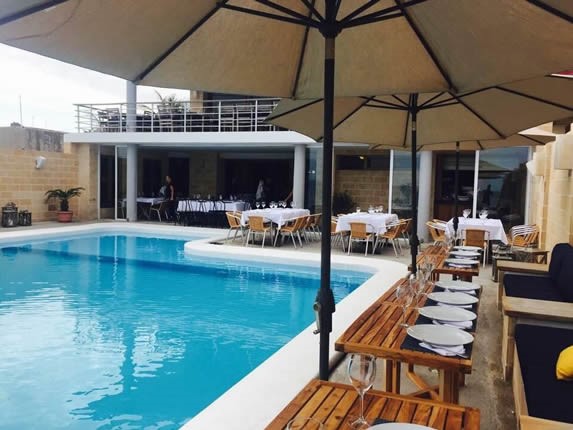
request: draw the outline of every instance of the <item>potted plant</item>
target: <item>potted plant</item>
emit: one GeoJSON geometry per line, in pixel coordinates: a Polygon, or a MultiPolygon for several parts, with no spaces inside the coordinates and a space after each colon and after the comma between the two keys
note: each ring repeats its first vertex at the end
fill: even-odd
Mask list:
{"type": "Polygon", "coordinates": [[[57,212],[57,220],[60,222],[71,222],[73,214],[73,212],[69,210],[69,198],[80,196],[84,188],[82,187],[76,187],[63,190],[64,189],[55,189],[49,190],[45,193],[46,199],[46,203],[51,199],[60,199],[60,211],[57,212]]]}

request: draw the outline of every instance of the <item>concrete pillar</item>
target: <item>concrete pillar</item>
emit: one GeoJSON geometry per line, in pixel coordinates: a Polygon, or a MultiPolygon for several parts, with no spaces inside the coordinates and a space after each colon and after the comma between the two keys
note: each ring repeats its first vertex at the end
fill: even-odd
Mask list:
{"type": "Polygon", "coordinates": [[[137,145],[133,144],[129,144],[127,147],[126,186],[126,215],[127,221],[137,221],[137,162],[138,158],[137,153],[137,145]]]}
{"type": "Polygon", "coordinates": [[[294,152],[293,184],[293,202],[297,208],[304,208],[305,182],[305,169],[306,149],[306,145],[295,145],[294,152]]]}
{"type": "Polygon", "coordinates": [[[132,132],[136,131],[136,113],[137,91],[137,85],[130,81],[126,81],[126,129],[128,132],[132,132]]]}
{"type": "Polygon", "coordinates": [[[430,220],[432,212],[432,151],[420,151],[419,172],[418,215],[418,235],[420,239],[429,240],[428,231],[425,224],[430,220]]]}

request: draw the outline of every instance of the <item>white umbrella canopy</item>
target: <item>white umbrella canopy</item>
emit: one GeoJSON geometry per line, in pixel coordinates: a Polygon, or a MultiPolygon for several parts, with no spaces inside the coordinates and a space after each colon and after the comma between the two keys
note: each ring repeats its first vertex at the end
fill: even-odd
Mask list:
{"type": "MultiPolygon", "coordinates": [[[[324,37],[319,28],[324,21],[324,1],[304,0],[161,0],[0,0],[0,42],[146,85],[183,88],[230,93],[302,98],[317,98],[323,95],[324,37]]],[[[346,0],[337,2],[336,17],[337,21],[335,95],[342,96],[440,91],[451,89],[465,92],[496,84],[547,74],[573,66],[573,3],[559,0],[378,0],[346,0]]]]}
{"type": "MultiPolygon", "coordinates": [[[[498,145],[509,146],[516,136],[509,141],[499,141],[520,131],[550,121],[573,116],[573,78],[553,76],[547,76],[493,87],[458,95],[449,92],[420,94],[418,98],[417,127],[418,149],[442,143],[447,147],[449,142],[481,139],[483,148],[498,145]],[[498,142],[486,142],[493,139],[498,142]]],[[[342,142],[367,143],[397,149],[411,147],[412,106],[408,95],[370,97],[346,97],[336,98],[334,104],[334,140],[342,142]]],[[[280,101],[266,121],[299,132],[318,140],[322,139],[322,126],[323,106],[322,99],[312,100],[295,100],[285,99],[280,101]]],[[[477,150],[481,145],[475,144],[477,150]]]]}

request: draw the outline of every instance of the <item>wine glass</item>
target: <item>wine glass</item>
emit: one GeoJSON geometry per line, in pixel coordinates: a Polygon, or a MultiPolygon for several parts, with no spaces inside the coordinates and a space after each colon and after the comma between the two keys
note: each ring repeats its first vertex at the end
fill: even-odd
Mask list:
{"type": "Polygon", "coordinates": [[[471,213],[471,209],[464,209],[462,213],[462,214],[464,218],[468,218],[469,217],[471,213]]]}
{"type": "Polygon", "coordinates": [[[357,206],[356,209],[356,213],[360,213],[361,212],[361,208],[357,206]]]}
{"type": "MultiPolygon", "coordinates": [[[[406,322],[406,313],[408,306],[410,306],[413,300],[413,292],[410,285],[401,284],[397,287],[396,292],[396,297],[400,303],[402,307],[403,315],[402,322],[399,327],[407,328],[410,326],[406,322]]],[[[410,277],[409,281],[415,280],[415,276],[412,274],[410,277]]]]}
{"type": "Polygon", "coordinates": [[[261,208],[263,208],[264,209],[267,205],[265,201],[264,201],[262,202],[261,203],[261,208]]]}
{"type": "Polygon", "coordinates": [[[324,429],[324,424],[315,418],[309,417],[296,417],[287,423],[285,430],[303,430],[301,429],[310,430],[320,430],[324,429]]]}
{"type": "Polygon", "coordinates": [[[261,205],[260,201],[257,201],[256,204],[256,208],[259,209],[260,209],[261,205]]]}
{"type": "Polygon", "coordinates": [[[296,208],[296,205],[294,201],[295,200],[291,201],[291,208],[294,208],[292,209],[296,208]]]}
{"type": "Polygon", "coordinates": [[[350,425],[354,429],[367,429],[370,427],[364,416],[364,394],[372,387],[376,372],[376,364],[375,357],[371,355],[351,354],[348,363],[348,376],[351,383],[357,391],[360,397],[360,403],[361,407],[360,412],[360,416],[350,425]]]}
{"type": "Polygon", "coordinates": [[[482,220],[483,220],[487,219],[488,215],[488,211],[486,209],[482,209],[479,214],[479,218],[482,220]]]}

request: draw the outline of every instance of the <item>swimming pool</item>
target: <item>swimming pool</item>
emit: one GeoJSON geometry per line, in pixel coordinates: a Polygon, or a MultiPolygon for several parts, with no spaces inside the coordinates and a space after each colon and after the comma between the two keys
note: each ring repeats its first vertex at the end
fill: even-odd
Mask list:
{"type": "MultiPolygon", "coordinates": [[[[2,247],[0,257],[0,345],[0,428],[34,428],[40,423],[45,428],[91,429],[96,428],[177,428],[203,408],[312,322],[311,308],[319,281],[317,267],[251,263],[222,259],[190,257],[183,252],[183,240],[106,234],[2,247]]],[[[364,272],[334,271],[332,278],[335,297],[339,300],[371,276],[364,272]]]]}

